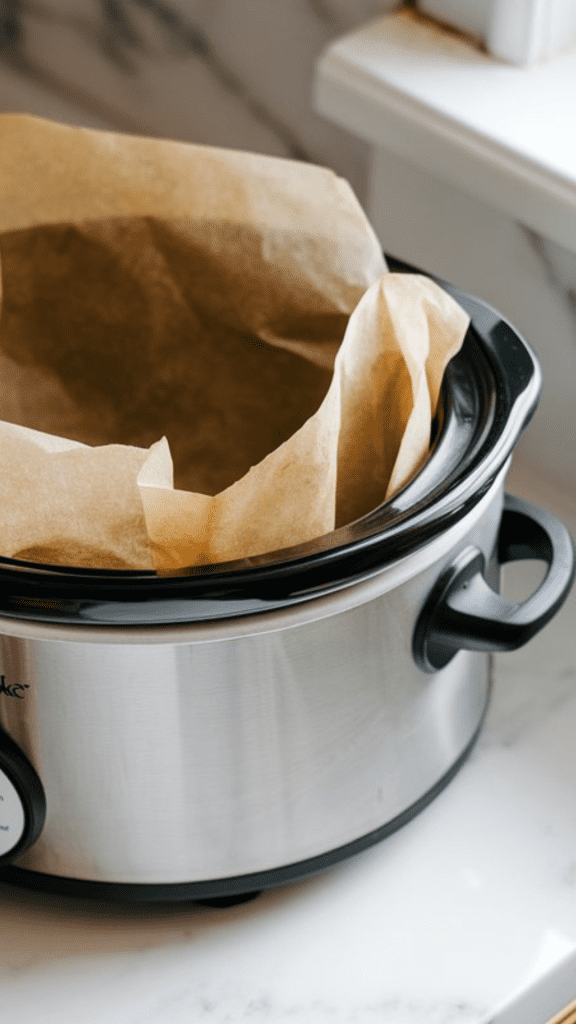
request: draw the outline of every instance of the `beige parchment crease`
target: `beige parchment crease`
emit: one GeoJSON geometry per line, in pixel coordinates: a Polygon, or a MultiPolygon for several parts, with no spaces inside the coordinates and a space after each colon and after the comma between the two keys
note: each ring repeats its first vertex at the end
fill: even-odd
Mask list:
{"type": "Polygon", "coordinates": [[[461,344],[469,319],[457,304],[427,277],[388,273],[378,241],[348,184],[328,170],[289,160],[67,127],[28,116],[0,115],[0,252],[2,275],[0,342],[0,554],[59,564],[166,569],[242,558],[303,543],[363,515],[403,485],[425,460],[444,367],[461,344]]]}

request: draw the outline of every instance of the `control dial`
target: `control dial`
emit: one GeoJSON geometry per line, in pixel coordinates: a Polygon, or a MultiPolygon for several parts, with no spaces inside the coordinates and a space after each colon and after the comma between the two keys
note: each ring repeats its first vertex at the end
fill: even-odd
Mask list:
{"type": "Polygon", "coordinates": [[[46,803],[43,788],[36,772],[16,743],[4,732],[0,730],[0,865],[10,860],[16,855],[22,852],[36,840],[43,826],[46,813],[46,803]]]}

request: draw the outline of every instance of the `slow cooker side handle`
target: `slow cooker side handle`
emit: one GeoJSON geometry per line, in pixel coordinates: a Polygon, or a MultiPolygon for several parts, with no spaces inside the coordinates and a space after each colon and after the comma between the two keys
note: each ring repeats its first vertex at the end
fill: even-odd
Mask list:
{"type": "Polygon", "coordinates": [[[416,663],[424,672],[435,672],[446,666],[459,649],[493,652],[515,650],[530,640],[556,613],[569,593],[575,574],[575,555],[573,542],[568,531],[555,517],[519,498],[506,494],[498,539],[498,559],[500,563],[528,559],[544,559],[548,567],[540,586],[524,602],[516,603],[495,592],[485,580],[485,557],[477,547],[469,546],[462,551],[438,581],[419,616],[414,635],[413,652],[416,663]]]}

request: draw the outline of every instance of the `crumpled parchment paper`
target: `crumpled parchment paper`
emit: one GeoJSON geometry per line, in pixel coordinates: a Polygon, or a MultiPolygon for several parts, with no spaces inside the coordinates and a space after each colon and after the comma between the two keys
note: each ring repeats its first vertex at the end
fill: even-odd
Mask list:
{"type": "Polygon", "coordinates": [[[463,310],[427,277],[387,273],[379,242],[348,184],[327,169],[278,158],[68,127],[28,116],[0,115],[0,252],[2,283],[0,338],[0,554],[39,562],[109,568],[167,569],[239,559],[300,544],[364,515],[401,487],[425,461],[444,368],[461,345],[469,320],[463,310]]]}

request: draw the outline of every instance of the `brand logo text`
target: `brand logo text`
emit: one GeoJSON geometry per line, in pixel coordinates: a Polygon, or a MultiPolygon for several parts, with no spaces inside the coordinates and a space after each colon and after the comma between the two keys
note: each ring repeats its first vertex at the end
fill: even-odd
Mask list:
{"type": "Polygon", "coordinates": [[[9,684],[6,682],[6,678],[3,673],[0,677],[0,695],[4,694],[7,696],[19,699],[24,699],[24,691],[29,688],[29,684],[23,684],[19,683],[9,684]]]}

